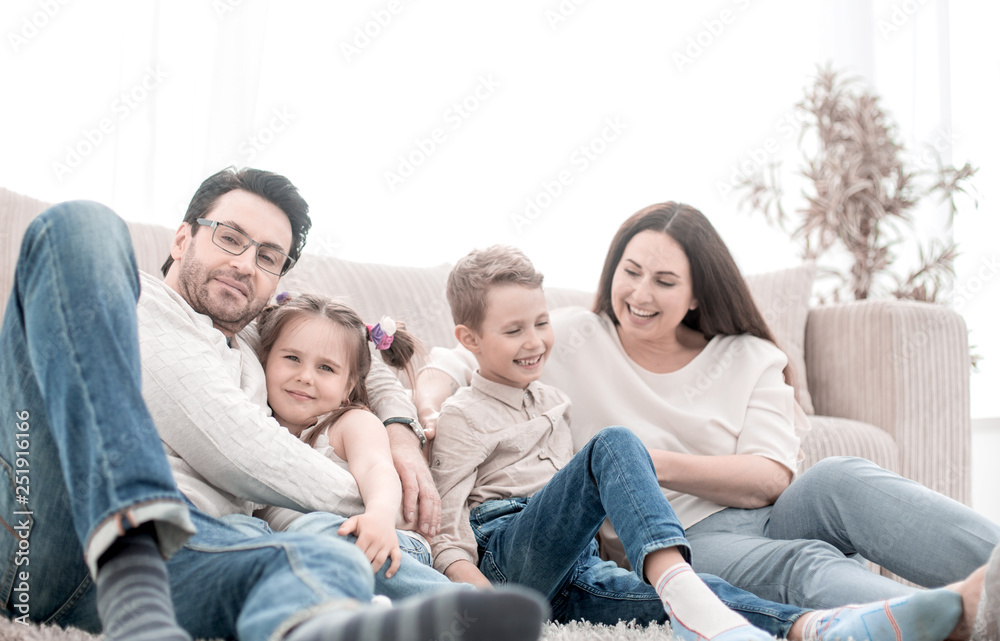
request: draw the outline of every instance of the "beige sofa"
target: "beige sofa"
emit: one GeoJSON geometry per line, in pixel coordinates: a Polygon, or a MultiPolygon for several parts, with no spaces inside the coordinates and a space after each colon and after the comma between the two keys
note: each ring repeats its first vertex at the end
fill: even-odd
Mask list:
{"type": "MultiPolygon", "coordinates": [[[[829,455],[853,455],[867,458],[965,503],[969,503],[971,430],[969,394],[970,365],[966,326],[961,316],[942,306],[898,301],[873,301],[808,308],[814,273],[808,266],[747,278],[759,305],[799,373],[799,397],[811,419],[812,429],[804,439],[804,468],[829,455]]],[[[344,299],[369,320],[387,314],[406,321],[409,328],[429,346],[452,346],[452,321],[443,292],[449,266],[414,268],[349,262],[334,257],[309,254],[308,247],[299,264],[283,279],[278,291],[319,292],[344,299]]],[[[46,203],[0,188],[0,300],[7,304],[21,237],[31,219],[46,208],[46,203]]],[[[176,227],[130,223],[139,269],[158,274],[176,227]]],[[[590,306],[591,293],[548,287],[547,294],[551,308],[571,304],[590,306]]],[[[118,212],[127,219],[130,212],[118,212]]]]}

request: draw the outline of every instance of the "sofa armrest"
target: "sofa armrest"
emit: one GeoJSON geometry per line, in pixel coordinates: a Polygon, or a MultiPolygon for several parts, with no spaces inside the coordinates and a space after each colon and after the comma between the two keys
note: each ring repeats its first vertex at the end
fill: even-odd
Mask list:
{"type": "Polygon", "coordinates": [[[806,327],[805,358],[810,391],[817,414],[851,419],[873,424],[888,432],[898,444],[900,474],[968,505],[971,493],[970,361],[967,329],[963,318],[957,312],[940,305],[907,301],[889,300],[852,302],[810,309],[806,327]]]}

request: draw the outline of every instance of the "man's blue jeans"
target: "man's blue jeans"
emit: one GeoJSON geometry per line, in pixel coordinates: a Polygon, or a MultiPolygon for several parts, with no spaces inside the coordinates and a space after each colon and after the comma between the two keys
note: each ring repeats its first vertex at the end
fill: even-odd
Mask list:
{"type": "MultiPolygon", "coordinates": [[[[641,623],[667,621],[664,606],[652,586],[641,578],[646,554],[675,545],[690,560],[690,549],[674,511],[660,491],[648,452],[633,432],[618,426],[599,431],[543,488],[530,497],[488,501],[472,510],[470,521],[480,549],[479,568],[491,582],[526,585],[540,591],[550,600],[554,621],[582,620],[609,624],[634,619],[641,623]],[[635,572],[619,568],[615,563],[599,559],[595,537],[607,515],[616,529],[635,572]]],[[[753,625],[783,639],[796,619],[806,611],[800,608],[766,601],[710,575],[699,576],[727,606],[746,617],[753,625]]]]}
{"type": "Polygon", "coordinates": [[[369,602],[372,596],[372,573],[364,556],[349,542],[298,534],[251,535],[189,507],[177,489],[156,430],[143,402],[136,317],[139,283],[127,225],[98,203],[74,202],[52,207],[30,224],[22,244],[13,288],[0,335],[0,614],[32,621],[52,622],[95,631],[100,628],[92,579],[98,558],[122,532],[145,522],[154,522],[162,553],[174,555],[167,564],[178,621],[196,637],[230,637],[260,641],[318,610],[340,609],[347,600],[369,602]]]}

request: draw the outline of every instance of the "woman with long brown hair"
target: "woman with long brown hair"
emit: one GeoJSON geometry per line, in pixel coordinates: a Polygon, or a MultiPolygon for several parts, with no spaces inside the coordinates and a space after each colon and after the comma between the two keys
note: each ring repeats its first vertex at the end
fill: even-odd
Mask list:
{"type": "MultiPolygon", "coordinates": [[[[974,577],[960,586],[977,600],[985,564],[1000,539],[1000,527],[957,502],[858,458],[825,459],[796,478],[801,434],[809,424],[793,393],[794,371],[770,331],[728,249],[707,218],[691,206],[670,202],[646,207],[624,222],[613,239],[603,267],[593,311],[573,307],[551,313],[557,343],[543,379],[567,392],[574,403],[574,439],[579,445],[608,424],[632,428],[651,452],[660,485],[688,533],[696,571],[715,574],[737,586],[771,600],[807,607],[832,607],[910,594],[917,590],[867,570],[855,557],[862,556],[922,586],[939,587],[974,577]],[[879,545],[888,539],[900,544],[879,545]]],[[[454,354],[437,349],[433,360],[440,372],[425,369],[420,378],[418,402],[424,423],[445,387],[433,381],[463,382],[464,372],[454,354]]]]}

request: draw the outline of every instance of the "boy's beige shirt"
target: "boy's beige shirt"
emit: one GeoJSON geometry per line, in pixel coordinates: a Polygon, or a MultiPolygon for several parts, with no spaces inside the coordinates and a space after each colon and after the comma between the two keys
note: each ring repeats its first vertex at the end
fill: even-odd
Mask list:
{"type": "Polygon", "coordinates": [[[495,383],[476,373],[472,377],[471,386],[460,390],[442,406],[430,457],[432,474],[442,499],[442,530],[431,542],[435,568],[442,572],[455,561],[465,560],[478,565],[477,544],[469,522],[471,509],[489,500],[531,496],[545,485],[555,473],[569,462],[574,453],[569,424],[569,398],[556,388],[536,382],[523,389],[495,383]]]}

